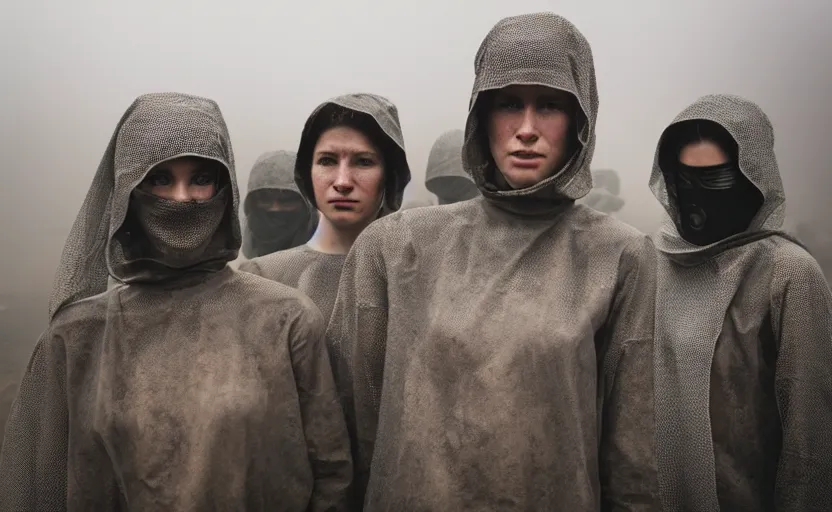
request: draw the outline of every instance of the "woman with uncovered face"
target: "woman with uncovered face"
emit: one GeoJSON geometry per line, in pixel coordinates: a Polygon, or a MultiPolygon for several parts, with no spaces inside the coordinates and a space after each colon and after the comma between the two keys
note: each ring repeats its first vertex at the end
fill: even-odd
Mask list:
{"type": "Polygon", "coordinates": [[[344,260],[357,236],[372,222],[380,216],[399,209],[404,189],[410,178],[396,107],[383,97],[370,94],[351,94],[328,100],[314,110],[304,127],[298,152],[295,176],[298,187],[321,213],[317,230],[306,245],[242,263],[240,269],[297,288],[312,298],[327,319],[331,313],[344,260]]]}
{"type": "Polygon", "coordinates": [[[324,322],[315,305],[296,290],[228,267],[241,245],[233,155],[225,123],[215,101],[181,94],[168,93],[139,96],[119,122],[64,249],[50,304],[51,320],[34,351],[9,420],[0,458],[0,511],[68,511],[337,510],[343,506],[351,476],[349,442],[323,338],[324,322]],[[120,283],[106,291],[108,274],[120,283]]]}
{"type": "Polygon", "coordinates": [[[483,196],[443,207],[408,209],[374,222],[361,233],[347,257],[327,336],[336,354],[338,385],[345,398],[354,448],[357,493],[366,510],[656,510],[657,487],[653,446],[652,359],[656,253],[647,237],[619,221],[574,202],[589,192],[598,100],[592,54],[588,42],[569,21],[551,13],[539,13],[502,19],[487,35],[475,57],[475,78],[463,149],[463,164],[483,196]]]}

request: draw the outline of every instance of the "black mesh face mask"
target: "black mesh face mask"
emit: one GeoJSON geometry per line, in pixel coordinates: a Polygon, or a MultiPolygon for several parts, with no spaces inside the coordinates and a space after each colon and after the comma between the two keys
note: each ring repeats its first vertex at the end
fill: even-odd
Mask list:
{"type": "Polygon", "coordinates": [[[713,122],[697,121],[679,127],[677,131],[671,133],[668,141],[669,149],[662,166],[667,180],[671,181],[673,186],[669,188],[671,199],[675,204],[677,212],[676,223],[682,237],[692,244],[706,246],[747,230],[763,203],[762,194],[741,171],[738,165],[738,152],[736,142],[722,127],[713,122]],[[679,157],[682,149],[689,144],[698,141],[710,141],[719,145],[728,157],[728,161],[717,165],[698,167],[686,165],[680,162],[679,157]]]}

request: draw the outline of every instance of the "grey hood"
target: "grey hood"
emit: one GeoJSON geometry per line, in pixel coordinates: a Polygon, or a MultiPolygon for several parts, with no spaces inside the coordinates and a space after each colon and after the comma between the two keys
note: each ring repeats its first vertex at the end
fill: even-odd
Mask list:
{"type": "Polygon", "coordinates": [[[774,133],[770,120],[757,104],[735,95],[708,95],[700,98],[681,112],[661,135],[655,154],[653,168],[649,183],[650,188],[667,213],[667,220],[654,238],[657,249],[673,257],[679,262],[696,262],[739,244],[780,231],[785,219],[785,194],[774,150],[774,133]],[[741,171],[763,195],[764,202],[749,227],[745,232],[704,247],[691,244],[682,238],[677,228],[678,211],[674,199],[675,191],[669,189],[660,165],[659,152],[669,132],[676,124],[692,120],[706,120],[719,124],[731,135],[738,145],[738,163],[741,171]]]}
{"type": "MultiPolygon", "coordinates": [[[[220,162],[228,172],[226,190],[218,192],[225,195],[225,214],[200,262],[191,266],[190,270],[218,270],[236,258],[241,244],[241,236],[238,213],[239,196],[234,169],[234,158],[226,125],[218,105],[212,100],[179,93],[155,93],[139,96],[124,114],[116,127],[64,247],[53,287],[49,310],[51,319],[61,306],[106,291],[109,274],[121,282],[142,279],[165,279],[166,273],[159,265],[150,273],[137,267],[129,254],[132,242],[122,229],[131,203],[131,194],[153,167],[159,163],[182,156],[196,156],[220,162]]],[[[181,275],[180,269],[172,269],[170,275],[181,275]]],[[[194,217],[195,225],[204,224],[194,217]]]]}
{"type": "Polygon", "coordinates": [[[406,156],[403,136],[397,108],[390,100],[378,95],[366,93],[354,93],[331,98],[319,105],[308,118],[303,129],[297,155],[295,171],[295,180],[299,188],[310,203],[315,204],[314,193],[310,175],[314,148],[320,133],[314,133],[314,127],[317,117],[330,106],[334,105],[368,115],[376,122],[390,142],[389,154],[384,154],[386,179],[384,213],[390,213],[399,209],[401,205],[405,187],[410,182],[411,174],[406,156]]]}
{"type": "Polygon", "coordinates": [[[462,150],[464,139],[464,131],[456,129],[448,131],[439,136],[433,145],[429,154],[426,172],[425,186],[432,193],[440,198],[440,202],[444,199],[451,203],[472,198],[479,194],[473,179],[464,171],[462,161],[462,150]]]}
{"type": "Polygon", "coordinates": [[[475,57],[475,79],[470,101],[462,156],[464,168],[473,178],[484,197],[504,209],[527,214],[556,211],[587,194],[593,186],[590,167],[595,145],[595,127],[599,101],[591,47],[579,30],[567,19],[552,13],[536,13],[505,18],[495,25],[483,41],[475,57]],[[576,125],[580,147],[564,167],[552,176],[531,187],[515,190],[502,190],[493,183],[492,176],[499,172],[489,150],[486,129],[478,120],[478,100],[483,92],[517,84],[537,84],[569,92],[578,100],[576,125]]]}

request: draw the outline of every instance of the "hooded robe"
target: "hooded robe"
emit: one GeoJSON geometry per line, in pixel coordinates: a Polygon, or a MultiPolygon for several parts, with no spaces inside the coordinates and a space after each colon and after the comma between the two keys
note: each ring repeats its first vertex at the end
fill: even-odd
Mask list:
{"type": "Polygon", "coordinates": [[[425,188],[438,197],[438,204],[442,205],[467,200],[477,196],[479,192],[471,177],[463,169],[461,153],[464,139],[464,132],[460,130],[451,130],[442,134],[434,143],[429,154],[426,172],[425,188]]]}
{"type": "Polygon", "coordinates": [[[359,235],[346,260],[327,336],[353,439],[357,494],[367,510],[538,510],[543,511],[654,510],[657,495],[652,427],[652,356],[656,253],[648,238],[626,224],[574,202],[589,192],[598,100],[592,54],[588,42],[568,20],[549,12],[504,18],[488,34],[476,55],[474,83],[465,135],[463,163],[483,196],[451,205],[405,210],[374,222],[359,235]],[[543,84],[572,93],[581,105],[576,120],[580,149],[559,172],[533,186],[513,191],[497,187],[496,170],[477,115],[478,96],[484,91],[522,83],[543,84]]]}
{"type": "Polygon", "coordinates": [[[832,510],[832,438],[828,435],[832,419],[832,296],[816,260],[781,230],[785,215],[785,196],[774,151],[774,133],[769,119],[758,105],[737,96],[713,95],[700,98],[676,117],[671,126],[690,120],[707,120],[721,125],[738,145],[738,167],[762,194],[763,203],[746,231],[704,247],[686,242],[677,229],[679,215],[673,186],[668,187],[658,153],[668,139],[668,130],[659,141],[649,186],[668,214],[667,220],[654,239],[659,252],[655,358],[657,443],[662,501],[666,511],[754,511],[803,512],[832,510]]]}
{"type": "Polygon", "coordinates": [[[352,474],[348,440],[325,346],[323,318],[309,299],[287,286],[233,270],[226,264],[236,258],[240,244],[237,189],[232,151],[225,122],[215,101],[176,93],[142,95],[128,109],[117,126],[65,246],[50,301],[50,324],[35,347],[11,413],[0,458],[0,510],[7,511],[296,511],[340,509],[352,474]],[[201,202],[173,202],[135,189],[155,164],[182,156],[195,156],[214,161],[221,168],[221,187],[212,199],[201,202]],[[108,272],[122,284],[107,291],[108,272]]]}
{"type": "MultiPolygon", "coordinates": [[[[311,178],[312,159],[314,148],[320,135],[314,129],[316,119],[331,104],[370,115],[388,138],[391,154],[384,155],[385,165],[385,192],[383,210],[384,214],[400,209],[404,189],[410,179],[410,171],[406,160],[403,137],[396,107],[388,100],[380,96],[369,94],[350,94],[328,100],[315,109],[307,121],[301,137],[295,174],[297,185],[311,204],[316,204],[311,178]]],[[[306,245],[282,251],[241,263],[240,270],[253,273],[298,289],[311,298],[319,308],[325,319],[329,318],[335,301],[341,270],[347,255],[320,252],[306,245]]]]}
{"type": "Polygon", "coordinates": [[[302,195],[294,181],[295,152],[285,151],[273,151],[262,154],[254,164],[248,182],[248,192],[244,201],[244,212],[246,219],[243,228],[243,242],[242,251],[245,257],[249,259],[296,247],[306,243],[314,233],[318,220],[318,212],[302,195]],[[270,190],[290,192],[303,201],[303,209],[291,215],[286,212],[262,212],[253,204],[258,191],[270,190]]]}

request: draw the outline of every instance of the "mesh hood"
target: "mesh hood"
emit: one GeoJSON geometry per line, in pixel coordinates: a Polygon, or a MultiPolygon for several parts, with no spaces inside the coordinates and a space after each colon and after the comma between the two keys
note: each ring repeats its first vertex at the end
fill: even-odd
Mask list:
{"type": "Polygon", "coordinates": [[[522,203],[538,202],[537,208],[550,209],[562,200],[574,200],[585,196],[592,187],[590,167],[595,145],[595,125],[599,104],[593,58],[589,43],[573,24],[564,18],[552,13],[536,13],[505,18],[496,24],[482,42],[475,59],[475,80],[470,100],[462,158],[465,170],[472,176],[483,195],[490,200],[515,210],[522,203]],[[479,126],[477,101],[482,92],[506,87],[514,84],[537,84],[569,92],[578,100],[576,125],[580,147],[565,167],[549,178],[531,187],[515,190],[499,190],[489,179],[497,170],[491,156],[485,126],[479,126]]]}
{"type": "Polygon", "coordinates": [[[409,166],[407,162],[402,131],[396,106],[384,97],[367,93],[357,93],[344,95],[327,100],[318,106],[307,119],[301,136],[295,169],[295,180],[302,193],[311,204],[315,205],[314,192],[310,176],[314,147],[320,134],[314,132],[315,121],[320,113],[329,105],[336,105],[352,111],[367,114],[376,122],[388,139],[390,148],[389,153],[384,155],[386,179],[384,213],[396,211],[400,208],[405,188],[411,178],[409,166]]]}
{"type": "MultiPolygon", "coordinates": [[[[131,279],[129,267],[125,265],[123,241],[116,240],[116,235],[126,218],[132,192],[152,167],[161,162],[182,156],[195,156],[214,160],[224,165],[228,172],[231,195],[224,218],[214,236],[217,240],[204,253],[204,262],[225,262],[235,259],[241,242],[238,213],[238,192],[234,168],[234,159],[226,125],[218,106],[213,100],[177,93],[155,93],[138,97],[122,116],[106,149],[85,200],[75,220],[63,251],[53,287],[49,311],[51,318],[62,305],[105,292],[109,274],[122,281],[131,279]]],[[[182,231],[183,239],[191,235],[182,231]]]]}
{"type": "Polygon", "coordinates": [[[302,196],[298,187],[294,180],[294,171],[296,160],[296,152],[279,150],[264,153],[258,157],[250,173],[245,204],[245,212],[249,209],[248,200],[252,193],[261,190],[287,190],[295,192],[302,196]]]}
{"type": "Polygon", "coordinates": [[[471,177],[463,170],[462,159],[462,150],[464,139],[464,132],[461,130],[451,130],[444,133],[436,140],[431,149],[428,160],[426,172],[426,186],[431,192],[436,193],[436,191],[431,189],[431,180],[443,177],[459,177],[470,181],[471,177]]]}
{"type": "Polygon", "coordinates": [[[774,132],[769,119],[758,105],[741,97],[732,95],[708,95],[700,98],[680,113],[662,134],[655,154],[653,168],[649,184],[653,193],[668,214],[668,218],[655,238],[656,247],[666,254],[677,255],[682,259],[687,256],[707,256],[752,239],[766,236],[782,228],[785,218],[785,195],[774,151],[774,132]],[[738,145],[738,162],[740,170],[762,193],[764,202],[747,231],[711,245],[702,247],[691,244],[681,237],[674,221],[678,216],[678,212],[669,192],[660,163],[660,151],[670,130],[679,123],[691,120],[706,120],[719,124],[731,135],[738,145]]]}

